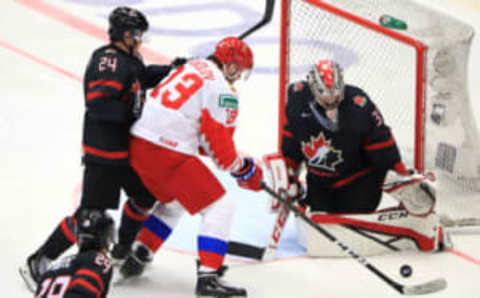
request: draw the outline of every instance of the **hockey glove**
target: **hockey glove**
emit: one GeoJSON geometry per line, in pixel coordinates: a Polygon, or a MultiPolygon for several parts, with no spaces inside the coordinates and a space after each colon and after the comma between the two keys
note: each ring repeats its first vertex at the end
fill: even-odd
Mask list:
{"type": "Polygon", "coordinates": [[[188,59],[183,57],[176,57],[171,63],[172,67],[175,68],[176,68],[183,65],[188,62],[188,59]]]}
{"type": "Polygon", "coordinates": [[[402,176],[407,176],[415,174],[416,171],[413,169],[407,169],[405,165],[401,160],[394,165],[393,170],[398,174],[402,176]]]}
{"type": "Polygon", "coordinates": [[[431,171],[424,174],[399,175],[398,173],[392,173],[393,175],[386,176],[388,181],[383,185],[383,191],[390,194],[395,199],[400,202],[403,206],[410,214],[418,216],[424,216],[428,215],[433,211],[436,201],[436,193],[435,176],[431,171]]]}
{"type": "MultiPolygon", "coordinates": [[[[305,190],[303,185],[299,180],[297,175],[293,174],[294,175],[289,175],[289,186],[287,190],[287,194],[289,198],[293,201],[301,200],[305,194],[305,190]]],[[[289,171],[290,173],[290,168],[289,171]]]]}
{"type": "Polygon", "coordinates": [[[257,165],[255,163],[252,158],[243,158],[243,164],[242,168],[237,171],[231,173],[232,176],[237,179],[237,183],[240,187],[255,191],[261,191],[261,182],[263,178],[263,172],[261,168],[257,165]]]}
{"type": "Polygon", "coordinates": [[[305,193],[305,189],[303,184],[299,180],[299,163],[289,158],[285,158],[286,165],[287,169],[288,185],[287,193],[289,197],[292,201],[298,201],[304,198],[305,193]]]}

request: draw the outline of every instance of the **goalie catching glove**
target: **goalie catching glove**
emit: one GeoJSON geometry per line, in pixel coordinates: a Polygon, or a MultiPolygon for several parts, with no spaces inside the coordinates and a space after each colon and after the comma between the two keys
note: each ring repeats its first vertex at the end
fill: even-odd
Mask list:
{"type": "Polygon", "coordinates": [[[425,216],[433,212],[436,200],[436,194],[435,177],[433,173],[429,172],[424,174],[414,173],[415,174],[404,175],[396,173],[392,173],[387,178],[388,181],[383,185],[383,191],[391,195],[395,199],[400,202],[403,206],[410,214],[418,216],[425,216]]]}
{"type": "Polygon", "coordinates": [[[263,176],[263,172],[261,168],[257,165],[252,158],[243,158],[243,165],[240,169],[230,174],[237,180],[237,183],[240,187],[255,191],[261,191],[261,183],[263,176]]]}

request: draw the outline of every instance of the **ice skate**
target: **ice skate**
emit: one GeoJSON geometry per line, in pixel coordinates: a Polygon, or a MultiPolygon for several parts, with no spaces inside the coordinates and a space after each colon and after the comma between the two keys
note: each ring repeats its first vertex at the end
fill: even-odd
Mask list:
{"type": "Polygon", "coordinates": [[[120,269],[120,272],[124,278],[128,278],[141,275],[145,268],[148,263],[152,262],[153,256],[149,249],[142,244],[137,245],[133,251],[125,260],[123,264],[120,269]]]}
{"type": "Polygon", "coordinates": [[[110,256],[112,260],[112,262],[114,266],[118,266],[122,265],[125,261],[130,252],[130,247],[127,247],[121,244],[116,243],[113,247],[110,253],[110,256]]]}
{"type": "Polygon", "coordinates": [[[28,288],[31,292],[35,293],[41,276],[46,270],[48,266],[51,262],[48,258],[42,255],[38,251],[28,257],[25,264],[19,268],[19,272],[26,284],[28,288]]]}
{"type": "MultiPolygon", "coordinates": [[[[223,266],[216,271],[210,272],[203,272],[197,271],[198,276],[195,293],[198,298],[238,298],[247,297],[247,293],[245,289],[230,286],[221,280],[221,278],[229,267],[223,266]]],[[[197,261],[197,268],[199,264],[197,261]]]]}

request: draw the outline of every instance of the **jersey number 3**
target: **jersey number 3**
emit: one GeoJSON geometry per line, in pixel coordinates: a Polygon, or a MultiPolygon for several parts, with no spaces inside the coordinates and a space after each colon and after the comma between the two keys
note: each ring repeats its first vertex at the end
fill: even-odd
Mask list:
{"type": "Polygon", "coordinates": [[[156,99],[160,97],[161,102],[164,106],[175,110],[180,108],[196,92],[203,86],[203,80],[199,75],[193,72],[185,72],[185,66],[178,67],[175,72],[153,90],[151,94],[152,98],[156,99]]]}

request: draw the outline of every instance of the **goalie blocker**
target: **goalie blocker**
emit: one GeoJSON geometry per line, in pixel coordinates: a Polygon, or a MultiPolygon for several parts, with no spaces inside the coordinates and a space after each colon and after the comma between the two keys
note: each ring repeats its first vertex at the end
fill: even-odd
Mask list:
{"type": "MultiPolygon", "coordinates": [[[[392,174],[387,178],[381,203],[394,204],[395,206],[378,210],[369,214],[328,214],[320,212],[311,212],[307,209],[299,207],[310,219],[332,233],[355,244],[356,251],[365,256],[382,254],[390,252],[406,250],[416,250],[432,252],[442,249],[445,238],[444,231],[440,223],[439,216],[433,212],[435,201],[435,193],[434,176],[417,174],[409,176],[397,176],[392,174]]],[[[298,235],[298,242],[307,249],[307,255],[315,257],[344,257],[343,253],[331,242],[321,235],[299,218],[295,219],[298,235]]],[[[294,195],[290,181],[291,171],[282,156],[278,154],[270,154],[265,157],[267,183],[277,192],[285,188],[290,195],[294,195]]],[[[270,211],[275,212],[283,212],[273,199],[270,211]]],[[[274,225],[273,235],[278,232],[278,225],[274,225]]]]}

